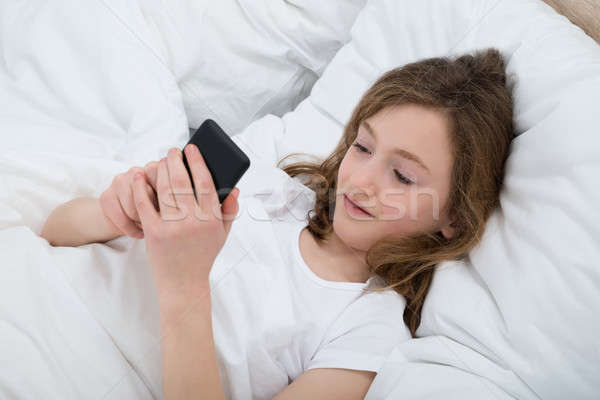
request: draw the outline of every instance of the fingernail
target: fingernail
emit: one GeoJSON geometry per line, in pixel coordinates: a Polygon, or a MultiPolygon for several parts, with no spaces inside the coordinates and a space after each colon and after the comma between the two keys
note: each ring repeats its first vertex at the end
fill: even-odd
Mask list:
{"type": "Polygon", "coordinates": [[[134,176],[134,179],[139,179],[143,177],[141,176],[143,176],[141,172],[137,172],[134,176]]]}

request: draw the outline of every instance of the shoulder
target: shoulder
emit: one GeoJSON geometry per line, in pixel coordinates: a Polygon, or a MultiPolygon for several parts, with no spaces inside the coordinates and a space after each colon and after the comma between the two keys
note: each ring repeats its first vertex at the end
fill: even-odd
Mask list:
{"type": "Polygon", "coordinates": [[[392,289],[388,289],[383,291],[366,291],[345,309],[332,326],[331,337],[335,337],[352,332],[361,335],[367,335],[372,338],[378,338],[383,341],[386,339],[391,340],[395,337],[400,338],[405,337],[410,339],[410,334],[404,323],[403,316],[406,303],[405,298],[392,289]]]}
{"type": "Polygon", "coordinates": [[[347,308],[346,312],[352,315],[353,319],[358,318],[362,318],[366,320],[376,320],[392,318],[396,321],[399,316],[401,321],[406,304],[405,298],[393,289],[379,290],[369,290],[367,289],[382,288],[386,285],[384,280],[379,277],[374,277],[364,290],[361,296],[347,308]]]}
{"type": "Polygon", "coordinates": [[[361,351],[373,355],[377,354],[383,356],[394,344],[411,338],[410,333],[404,322],[403,316],[406,303],[404,297],[399,294],[392,289],[381,291],[365,291],[358,298],[348,305],[327,330],[326,343],[332,344],[336,342],[336,346],[342,346],[355,351],[361,351]]]}
{"type": "Polygon", "coordinates": [[[373,371],[378,371],[384,361],[392,350],[398,343],[406,341],[411,338],[410,332],[404,323],[403,316],[405,303],[404,298],[390,289],[385,291],[365,293],[346,307],[328,329],[317,351],[306,364],[305,370],[317,368],[338,368],[373,371]]]}

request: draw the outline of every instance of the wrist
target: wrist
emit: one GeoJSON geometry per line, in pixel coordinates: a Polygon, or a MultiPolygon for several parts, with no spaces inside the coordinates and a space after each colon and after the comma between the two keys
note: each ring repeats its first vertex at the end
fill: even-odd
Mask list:
{"type": "Polygon", "coordinates": [[[193,293],[175,292],[167,292],[158,290],[158,301],[160,316],[160,323],[162,328],[179,324],[180,322],[198,314],[198,312],[206,312],[210,313],[211,300],[210,293],[210,289],[207,284],[206,287],[196,289],[193,293]]]}

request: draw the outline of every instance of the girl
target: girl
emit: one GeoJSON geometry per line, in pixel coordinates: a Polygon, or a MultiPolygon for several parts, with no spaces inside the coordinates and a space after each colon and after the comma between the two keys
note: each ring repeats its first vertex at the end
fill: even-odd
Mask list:
{"type": "Polygon", "coordinates": [[[256,195],[243,198],[243,204],[255,210],[253,218],[240,217],[233,222],[239,210],[237,187],[219,207],[214,185],[200,153],[193,145],[184,148],[199,196],[195,199],[179,149],[171,149],[166,158],[117,176],[100,199],[75,199],[52,212],[41,235],[52,244],[71,245],[106,241],[123,234],[145,239],[147,253],[158,294],[161,322],[163,366],[163,390],[166,398],[363,399],[377,371],[396,343],[416,336],[421,310],[438,262],[462,258],[481,238],[486,220],[498,202],[504,167],[513,134],[511,90],[507,85],[501,53],[492,49],[455,59],[435,58],[413,63],[386,73],[368,90],[355,109],[335,150],[321,163],[299,162],[280,168],[254,166],[253,174],[264,173],[254,190],[271,188],[268,199],[259,201],[256,195]],[[80,226],[81,217],[95,222],[80,226]]]}

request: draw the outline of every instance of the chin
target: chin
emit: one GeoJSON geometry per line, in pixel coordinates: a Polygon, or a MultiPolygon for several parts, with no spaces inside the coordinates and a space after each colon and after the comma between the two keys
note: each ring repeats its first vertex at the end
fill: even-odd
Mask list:
{"type": "Polygon", "coordinates": [[[358,220],[354,221],[347,216],[342,216],[342,218],[335,218],[338,216],[334,216],[333,225],[333,229],[340,240],[344,242],[348,246],[355,249],[363,251],[367,251],[372,243],[369,239],[371,227],[366,224],[362,226],[356,224],[363,221],[358,220]]]}

